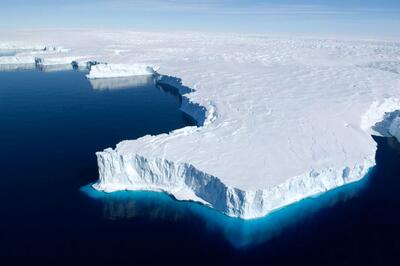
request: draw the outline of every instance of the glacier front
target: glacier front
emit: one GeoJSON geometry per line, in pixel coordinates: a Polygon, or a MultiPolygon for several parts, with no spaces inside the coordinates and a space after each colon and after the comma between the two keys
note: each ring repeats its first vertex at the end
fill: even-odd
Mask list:
{"type": "MultiPolygon", "coordinates": [[[[166,192],[178,199],[201,202],[230,216],[246,219],[257,218],[297,201],[363,178],[375,164],[376,144],[370,135],[400,137],[400,101],[398,96],[400,91],[400,42],[371,40],[347,40],[312,38],[288,38],[263,35],[200,33],[151,33],[124,31],[63,31],[7,32],[3,32],[0,43],[5,47],[10,40],[27,45],[42,43],[69,48],[59,53],[40,53],[42,62],[76,61],[81,62],[103,62],[92,66],[88,78],[126,77],[133,75],[154,75],[158,83],[174,86],[182,95],[182,110],[197,119],[198,127],[188,127],[164,134],[119,142],[116,146],[97,153],[100,180],[93,185],[96,189],[107,192],[122,190],[149,190],[166,192]]],[[[18,53],[4,61],[17,63],[18,53]]]]}

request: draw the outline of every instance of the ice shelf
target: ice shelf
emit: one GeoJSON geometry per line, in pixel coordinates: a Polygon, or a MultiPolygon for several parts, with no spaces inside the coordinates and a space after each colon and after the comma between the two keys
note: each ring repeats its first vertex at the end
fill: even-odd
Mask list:
{"type": "MultiPolygon", "coordinates": [[[[108,192],[120,190],[147,190],[167,192],[180,200],[198,201],[231,216],[246,219],[261,217],[283,206],[363,178],[375,163],[376,144],[370,134],[400,137],[399,99],[400,85],[400,42],[369,40],[343,40],[312,38],[278,38],[265,35],[188,33],[150,33],[123,31],[71,31],[4,32],[1,36],[3,47],[10,40],[27,44],[52,41],[51,45],[68,47],[70,51],[63,51],[61,56],[73,60],[94,60],[105,63],[92,66],[87,78],[124,77],[135,75],[156,75],[158,82],[176,87],[182,94],[182,110],[195,118],[200,126],[175,130],[171,133],[119,142],[116,147],[97,152],[100,179],[93,185],[96,189],[108,192]]],[[[56,55],[42,53],[43,63],[56,55]]]]}

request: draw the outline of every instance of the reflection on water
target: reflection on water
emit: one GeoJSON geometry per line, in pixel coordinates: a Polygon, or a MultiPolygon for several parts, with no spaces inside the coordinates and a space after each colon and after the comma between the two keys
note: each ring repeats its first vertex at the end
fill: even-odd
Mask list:
{"type": "Polygon", "coordinates": [[[91,79],[89,80],[91,85],[93,89],[100,90],[114,90],[127,89],[135,87],[148,86],[146,85],[154,84],[154,77],[150,75],[143,75],[141,76],[135,76],[116,78],[95,79],[91,79]]]}
{"type": "Polygon", "coordinates": [[[176,221],[177,222],[192,219],[200,220],[208,229],[221,231],[232,246],[236,248],[247,248],[259,245],[280,234],[289,226],[296,223],[303,218],[311,215],[321,209],[350,199],[360,191],[368,180],[368,176],[361,181],[346,185],[313,198],[305,199],[299,202],[283,208],[268,215],[262,218],[251,220],[245,220],[229,217],[198,203],[177,201],[171,196],[164,193],[141,191],[122,191],[110,193],[99,192],[95,190],[89,185],[82,188],[82,191],[92,197],[102,202],[104,218],[112,220],[143,218],[150,220],[176,221]]]}

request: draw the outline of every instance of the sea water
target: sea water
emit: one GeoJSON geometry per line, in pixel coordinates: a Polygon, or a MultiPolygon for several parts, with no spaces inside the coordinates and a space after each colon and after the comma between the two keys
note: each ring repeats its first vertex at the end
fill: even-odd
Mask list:
{"type": "Polygon", "coordinates": [[[264,218],[248,221],[228,217],[198,203],[176,201],[166,194],[151,192],[119,192],[108,194],[93,190],[88,184],[95,182],[98,177],[95,152],[110,147],[124,139],[134,139],[147,134],[160,134],[195,123],[180,111],[180,97],[174,92],[156,85],[152,77],[143,77],[90,81],[85,78],[85,71],[47,71],[30,70],[0,72],[0,165],[1,211],[0,260],[6,264],[30,264],[43,261],[53,264],[93,264],[97,265],[136,264],[221,264],[253,264],[285,265],[306,263],[310,265],[381,265],[397,255],[400,245],[399,239],[400,207],[399,145],[394,139],[378,138],[377,166],[363,180],[310,199],[304,200],[275,212],[264,218]]]}

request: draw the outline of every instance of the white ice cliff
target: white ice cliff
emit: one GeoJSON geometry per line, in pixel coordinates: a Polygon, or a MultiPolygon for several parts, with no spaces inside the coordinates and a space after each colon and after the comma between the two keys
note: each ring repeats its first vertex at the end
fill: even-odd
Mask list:
{"type": "Polygon", "coordinates": [[[102,63],[104,64],[99,64],[92,66],[90,72],[87,76],[88,79],[111,78],[135,76],[151,75],[155,73],[155,68],[144,64],[112,64],[102,63]]]}
{"type": "Polygon", "coordinates": [[[134,76],[125,77],[111,78],[110,78],[89,79],[91,85],[93,89],[100,90],[120,90],[135,87],[145,86],[154,82],[154,77],[151,75],[136,75],[134,76]]]}
{"type": "Polygon", "coordinates": [[[375,163],[376,144],[370,134],[400,138],[400,93],[400,42],[368,40],[340,40],[300,38],[274,38],[263,35],[188,33],[147,33],[123,31],[71,31],[61,32],[2,32],[0,42],[29,40],[29,43],[46,43],[71,48],[59,54],[41,54],[44,63],[55,56],[85,62],[90,60],[107,63],[92,65],[88,78],[96,80],[98,89],[112,89],[116,83],[100,81],[105,78],[139,75],[154,75],[158,82],[176,87],[182,95],[182,110],[195,118],[200,127],[188,127],[164,134],[123,141],[116,146],[97,153],[100,179],[93,187],[106,192],[121,190],[143,190],[164,191],[181,200],[198,201],[231,216],[249,219],[260,217],[288,204],[361,179],[375,163]]]}

